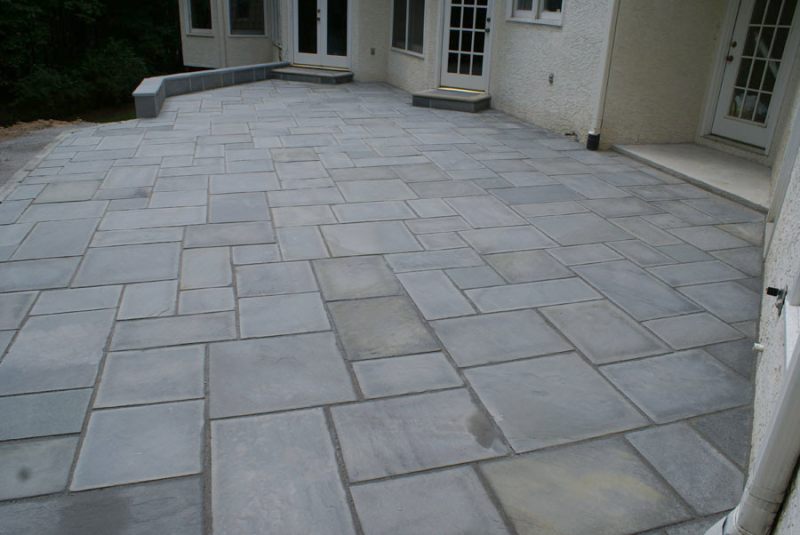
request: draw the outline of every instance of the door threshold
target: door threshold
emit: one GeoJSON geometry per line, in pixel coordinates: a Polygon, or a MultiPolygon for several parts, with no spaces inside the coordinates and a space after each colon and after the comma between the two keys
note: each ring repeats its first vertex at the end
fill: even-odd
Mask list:
{"type": "Polygon", "coordinates": [[[345,72],[350,72],[350,68],[317,65],[297,63],[291,63],[290,67],[305,69],[309,69],[326,71],[345,72]]]}

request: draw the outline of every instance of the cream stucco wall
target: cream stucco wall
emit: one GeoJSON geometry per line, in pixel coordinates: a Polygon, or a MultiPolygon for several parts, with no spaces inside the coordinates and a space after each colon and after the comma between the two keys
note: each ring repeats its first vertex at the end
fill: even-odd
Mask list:
{"type": "Polygon", "coordinates": [[[694,141],[702,120],[709,83],[717,51],[720,31],[726,11],[727,0],[620,0],[601,134],[604,145],[616,143],[677,143],[694,141]]]}
{"type": "MultiPolygon", "coordinates": [[[[393,49],[388,52],[387,80],[390,84],[410,92],[420,91],[437,87],[439,83],[438,68],[440,64],[438,56],[441,50],[441,16],[443,0],[426,0],[426,6],[424,30],[423,53],[419,55],[414,55],[393,49]]],[[[388,43],[391,37],[391,12],[386,24],[386,39],[388,43]]],[[[393,1],[387,0],[390,10],[393,1]]]]}
{"type": "Polygon", "coordinates": [[[597,106],[602,66],[605,60],[604,45],[608,35],[611,4],[610,0],[568,0],[564,2],[562,26],[557,27],[508,21],[506,17],[508,0],[496,0],[494,21],[492,30],[494,35],[490,87],[492,106],[546,128],[562,133],[575,132],[584,140],[597,106]],[[548,76],[553,73],[553,85],[549,83],[548,76]]]}
{"type": "Polygon", "coordinates": [[[352,23],[351,52],[352,70],[357,81],[387,81],[387,66],[389,50],[389,41],[391,0],[350,0],[352,4],[352,23]]]}

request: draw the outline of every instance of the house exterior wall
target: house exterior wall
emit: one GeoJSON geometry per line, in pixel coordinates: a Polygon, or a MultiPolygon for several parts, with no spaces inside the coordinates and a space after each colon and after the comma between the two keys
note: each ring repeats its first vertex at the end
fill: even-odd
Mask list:
{"type": "Polygon", "coordinates": [[[601,140],[604,145],[632,143],[677,143],[694,141],[702,120],[722,25],[728,0],[670,0],[620,0],[619,8],[606,96],[601,140]]]}
{"type": "MultiPolygon", "coordinates": [[[[427,0],[426,5],[424,32],[423,53],[419,55],[412,54],[390,48],[388,55],[387,74],[386,82],[407,91],[414,92],[434,88],[439,85],[439,75],[437,70],[440,64],[438,56],[441,52],[441,22],[443,0],[437,1],[427,0]]],[[[389,12],[385,23],[386,41],[390,43],[391,37],[392,21],[391,12],[393,4],[392,0],[387,0],[389,12]]]]}
{"type": "Polygon", "coordinates": [[[389,36],[390,32],[391,0],[350,0],[352,4],[351,9],[352,32],[350,53],[354,78],[358,81],[372,82],[377,81],[387,81],[387,65],[390,42],[389,36]]]}
{"type": "MultiPolygon", "coordinates": [[[[773,298],[765,298],[762,303],[761,318],[759,328],[759,341],[766,347],[760,357],[757,370],[751,464],[756,458],[766,435],[782,389],[785,370],[785,332],[784,319],[778,316],[773,298]]],[[[770,248],[765,260],[764,285],[782,288],[789,286],[800,271],[800,187],[800,154],[795,153],[788,156],[792,166],[791,181],[784,200],[781,214],[774,229],[770,248]]],[[[784,504],[774,531],[774,535],[788,535],[800,532],[800,476],[796,472],[793,488],[784,504]]],[[[800,106],[800,90],[795,89],[791,99],[789,117],[796,117],[800,106]]],[[[792,129],[800,129],[800,124],[792,124],[780,142],[783,146],[792,129]]],[[[782,170],[777,164],[773,169],[773,183],[782,170]]],[[[783,161],[784,146],[775,151],[780,154],[776,161],[783,161]]]]}
{"type": "Polygon", "coordinates": [[[597,107],[604,54],[610,20],[611,0],[568,0],[564,2],[563,21],[560,27],[517,22],[507,20],[509,0],[496,0],[492,29],[494,35],[490,84],[492,106],[543,127],[564,133],[575,132],[584,141],[597,107]],[[549,84],[548,77],[553,73],[553,84],[549,84]]]}

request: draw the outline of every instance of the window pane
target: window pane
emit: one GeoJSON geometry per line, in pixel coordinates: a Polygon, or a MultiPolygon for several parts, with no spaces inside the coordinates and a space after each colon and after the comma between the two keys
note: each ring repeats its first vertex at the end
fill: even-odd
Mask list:
{"type": "Polygon", "coordinates": [[[423,53],[424,27],[424,22],[425,0],[407,0],[410,2],[409,11],[408,40],[408,49],[414,52],[423,53]]]}
{"type": "Polygon", "coordinates": [[[347,56],[347,8],[348,0],[328,0],[327,21],[327,51],[328,55],[341,56],[347,56]]]}
{"type": "Polygon", "coordinates": [[[533,0],[516,0],[516,9],[519,10],[527,11],[531,11],[533,7],[533,0]]]}
{"type": "Polygon", "coordinates": [[[760,96],[753,120],[760,123],[765,123],[767,118],[771,97],[771,95],[762,93],[760,96]]]}
{"type": "Polygon", "coordinates": [[[315,54],[318,52],[317,34],[317,7],[316,0],[298,0],[298,47],[300,53],[315,54]]]}
{"type": "Polygon", "coordinates": [[[448,73],[458,73],[458,61],[459,55],[455,53],[449,53],[448,56],[448,73]]]}
{"type": "Polygon", "coordinates": [[[563,0],[543,0],[542,11],[551,12],[561,12],[562,8],[563,0]]]}
{"type": "Polygon", "coordinates": [[[472,29],[474,21],[474,8],[469,7],[465,7],[463,12],[462,27],[465,28],[472,29]]]}
{"type": "Polygon", "coordinates": [[[399,48],[405,49],[406,47],[407,0],[394,0],[393,24],[392,41],[392,46],[399,48]]]}
{"type": "Polygon", "coordinates": [[[472,59],[472,76],[481,76],[482,74],[483,60],[483,56],[479,55],[474,55],[472,59]]]}
{"type": "Polygon", "coordinates": [[[230,8],[230,15],[231,33],[241,35],[263,35],[265,29],[264,22],[264,0],[230,0],[229,4],[230,8]]]}
{"type": "Polygon", "coordinates": [[[191,27],[193,29],[212,29],[210,0],[191,0],[190,3],[191,27]]]}

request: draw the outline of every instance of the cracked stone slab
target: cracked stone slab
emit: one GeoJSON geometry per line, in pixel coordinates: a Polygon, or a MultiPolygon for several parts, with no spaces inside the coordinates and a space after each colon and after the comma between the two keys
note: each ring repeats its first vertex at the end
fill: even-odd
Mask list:
{"type": "Polygon", "coordinates": [[[488,366],[467,370],[465,375],[516,452],[523,452],[618,432],[646,425],[647,421],[634,407],[609,385],[603,377],[574,353],[488,366]]]}
{"type": "Polygon", "coordinates": [[[0,430],[0,441],[11,440],[54,435],[80,433],[87,408],[91,398],[91,389],[81,389],[64,391],[6,397],[0,398],[0,421],[4,422],[0,430]]]}
{"type": "Polygon", "coordinates": [[[645,271],[628,261],[619,261],[579,266],[571,268],[621,308],[640,321],[675,315],[702,311],[699,307],[665,284],[657,280],[645,271]],[[632,292],[633,287],[636,291],[632,292]]]}
{"type": "Polygon", "coordinates": [[[568,351],[573,348],[533,310],[519,311],[480,315],[432,322],[434,330],[453,358],[459,366],[470,366],[568,351]]]}
{"type": "Polygon", "coordinates": [[[180,245],[176,244],[166,243],[160,244],[132,245],[109,248],[93,248],[87,251],[82,264],[75,278],[73,285],[77,287],[84,286],[96,286],[110,284],[156,281],[177,278],[179,269],[180,245]]]}
{"type": "Polygon", "coordinates": [[[33,317],[25,324],[0,365],[0,394],[10,394],[84,387],[93,385],[114,318],[114,309],[33,317]]]}
{"type": "Polygon", "coordinates": [[[340,442],[350,481],[360,481],[500,456],[507,452],[507,448],[490,421],[472,400],[465,389],[371,401],[350,405],[334,407],[331,412],[340,442]]]}
{"type": "Polygon", "coordinates": [[[679,423],[661,427],[653,428],[626,435],[628,440],[661,474],[696,511],[703,515],[727,511],[738,504],[744,484],[744,477],[738,468],[724,457],[685,423],[679,423]]]}
{"type": "Polygon", "coordinates": [[[439,535],[460,535],[468,533],[487,535],[500,535],[508,533],[500,516],[475,473],[470,468],[458,468],[450,470],[355,486],[351,490],[363,528],[367,533],[389,535],[417,535],[423,533],[435,533],[439,535]],[[437,500],[431,500],[430,496],[436,496],[437,500]]]}
{"type": "Polygon", "coordinates": [[[439,346],[435,339],[431,336],[408,298],[399,296],[347,301],[332,302],[328,305],[332,319],[349,360],[359,360],[380,357],[422,353],[440,350],[439,346]]]}
{"type": "Polygon", "coordinates": [[[301,408],[347,401],[356,399],[344,359],[337,347],[334,335],[329,332],[258,340],[228,342],[211,345],[210,354],[210,416],[216,418],[301,408]]]}
{"type": "Polygon", "coordinates": [[[570,304],[542,309],[542,313],[553,324],[585,355],[595,364],[603,364],[653,355],[666,352],[670,349],[638,323],[631,319],[619,309],[606,301],[594,301],[590,302],[570,304]]]}
{"type": "Polygon", "coordinates": [[[355,533],[345,492],[339,476],[335,453],[322,410],[318,409],[263,416],[216,421],[211,424],[212,496],[213,527],[216,532],[231,535],[249,535],[253,533],[335,533],[344,535],[355,533]]]}
{"type": "Polygon", "coordinates": [[[561,534],[590,533],[600,535],[617,535],[621,533],[639,532],[691,518],[692,514],[663,482],[660,477],[637,456],[634,449],[621,438],[614,438],[534,453],[496,462],[484,463],[481,468],[503,507],[520,535],[537,535],[545,531],[561,534]]]}
{"type": "Polygon", "coordinates": [[[602,373],[657,423],[666,423],[681,419],[752,403],[752,387],[747,380],[731,371],[704,351],[694,349],[662,356],[652,357],[641,360],[609,365],[602,368],[602,373]]]}
{"type": "Polygon", "coordinates": [[[203,401],[188,401],[184,402],[93,411],[75,469],[71,490],[83,490],[196,474],[202,470],[203,401]]]}

